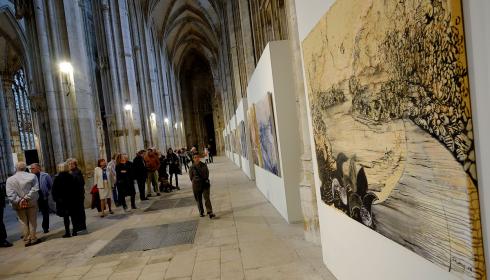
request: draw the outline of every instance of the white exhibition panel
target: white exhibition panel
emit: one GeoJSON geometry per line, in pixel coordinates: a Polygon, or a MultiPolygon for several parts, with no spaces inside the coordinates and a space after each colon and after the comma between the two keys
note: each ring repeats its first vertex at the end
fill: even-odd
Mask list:
{"type": "Polygon", "coordinates": [[[254,165],[256,184],[259,189],[289,223],[303,220],[299,194],[299,187],[300,167],[299,163],[300,153],[298,135],[299,131],[296,112],[291,55],[288,41],[275,41],[268,44],[265,48],[247,87],[247,97],[248,105],[255,103],[266,97],[268,92],[272,92],[279,155],[280,159],[281,177],[254,165]]]}
{"type": "MultiPolygon", "coordinates": [[[[316,151],[312,147],[312,152],[320,225],[322,248],[324,263],[339,280],[375,279],[380,280],[425,280],[440,280],[459,279],[453,274],[378,233],[353,220],[333,207],[327,206],[321,199],[320,188],[321,182],[318,175],[318,166],[316,158],[316,151]]],[[[474,45],[480,45],[479,52],[474,60],[478,60],[478,87],[472,87],[472,96],[474,104],[481,104],[481,109],[476,111],[479,120],[490,120],[490,111],[484,108],[490,104],[488,92],[490,78],[487,66],[490,61],[489,56],[490,43],[489,30],[485,31],[482,27],[486,14],[490,13],[490,4],[485,0],[477,1],[463,1],[466,17],[464,21],[468,21],[467,13],[472,13],[470,17],[473,24],[466,34],[466,40],[472,37],[474,45]],[[481,10],[482,3],[487,9],[481,10]],[[471,36],[472,31],[478,34],[471,36]],[[487,59],[482,61],[482,56],[487,59]]],[[[331,0],[295,0],[300,43],[302,42],[319,20],[328,10],[335,1],[331,0]]],[[[483,190],[490,185],[490,174],[482,172],[483,168],[490,171],[490,147],[481,145],[479,155],[486,154],[479,159],[479,191],[483,190]]],[[[483,131],[483,126],[489,123],[476,122],[476,131],[480,132],[477,138],[477,143],[490,143],[490,131],[483,131]]],[[[490,191],[486,191],[483,196],[480,191],[480,203],[483,213],[490,201],[490,191]]],[[[311,145],[314,148],[312,121],[308,105],[308,121],[310,133],[311,145]]],[[[489,217],[482,216],[484,228],[489,229],[489,217]]],[[[490,256],[488,240],[485,240],[486,257],[490,256]]],[[[470,46],[467,50],[470,58],[470,65],[473,50],[470,46]]],[[[489,271],[489,262],[487,258],[487,271],[489,271]]],[[[487,236],[489,231],[484,231],[483,235],[487,236]]],[[[488,27],[489,20],[485,19],[488,27]]],[[[470,76],[470,81],[475,80],[470,76]]],[[[307,86],[305,81],[305,91],[307,86]]]]}
{"type": "MultiPolygon", "coordinates": [[[[238,126],[242,120],[243,121],[246,129],[247,128],[248,128],[247,124],[248,124],[246,119],[245,116],[246,108],[248,108],[247,98],[242,98],[238,105],[238,107],[235,114],[236,118],[236,122],[238,126]]],[[[241,165],[242,171],[246,174],[249,179],[254,179],[254,175],[252,174],[253,166],[250,161],[249,158],[243,157],[243,154],[240,155],[241,165]]],[[[246,145],[247,145],[249,151],[251,150],[251,146],[249,142],[249,137],[246,137],[247,141],[246,145]]],[[[247,154],[250,155],[250,153],[247,154]]],[[[237,139],[240,140],[242,139],[237,139]]]]}
{"type": "MultiPolygon", "coordinates": [[[[241,156],[235,152],[234,147],[231,149],[233,150],[232,155],[232,159],[235,164],[236,165],[241,168],[241,156]]],[[[229,125],[230,131],[230,135],[233,135],[233,137],[236,135],[232,132],[236,129],[236,115],[234,115],[230,120],[229,125]]],[[[236,142],[236,139],[235,140],[236,142]]]]}

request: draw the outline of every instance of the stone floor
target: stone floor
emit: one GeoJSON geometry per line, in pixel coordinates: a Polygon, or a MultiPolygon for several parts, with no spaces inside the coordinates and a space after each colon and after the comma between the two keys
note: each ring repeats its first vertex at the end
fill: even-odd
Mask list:
{"type": "MultiPolygon", "coordinates": [[[[25,248],[19,239],[11,248],[0,249],[0,279],[7,279],[138,279],[330,279],[335,279],[322,262],[320,247],[310,244],[303,239],[302,224],[287,224],[242,172],[228,160],[223,158],[216,158],[214,164],[210,165],[212,188],[212,201],[218,219],[199,218],[196,206],[144,212],[155,199],[169,199],[169,195],[138,203],[139,209],[127,214],[122,213],[122,209],[117,209],[115,215],[100,219],[95,210],[87,210],[88,234],[66,239],[61,238],[63,231],[59,218],[53,217],[53,226],[49,234],[38,234],[45,240],[41,244],[25,248]],[[98,252],[124,229],[144,227],[192,220],[199,219],[194,244],[181,245],[145,251],[139,251],[95,257],[98,252]]],[[[188,176],[180,176],[182,190],[170,195],[171,198],[189,197],[192,193],[188,176]]],[[[9,230],[10,238],[20,235],[12,231],[19,229],[10,225],[9,230]]]]}

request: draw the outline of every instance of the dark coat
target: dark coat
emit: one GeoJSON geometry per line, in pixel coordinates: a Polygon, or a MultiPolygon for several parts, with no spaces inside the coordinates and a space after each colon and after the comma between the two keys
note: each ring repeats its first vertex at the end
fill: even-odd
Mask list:
{"type": "Polygon", "coordinates": [[[80,200],[79,182],[75,178],[67,172],[62,172],[55,176],[52,188],[52,194],[53,198],[56,203],[57,214],[60,216],[73,215],[78,211],[78,203],[80,200]]]}
{"type": "Polygon", "coordinates": [[[205,180],[209,180],[209,171],[207,165],[201,162],[200,161],[197,165],[195,164],[192,165],[189,170],[189,175],[190,179],[192,182],[193,189],[199,189],[203,187],[204,183],[205,180]]]}
{"type": "Polygon", "coordinates": [[[6,198],[6,188],[5,184],[0,184],[0,208],[5,208],[6,204],[5,200],[6,198]]]}
{"type": "Polygon", "coordinates": [[[132,167],[132,163],[128,161],[124,164],[119,163],[116,167],[116,171],[117,187],[119,192],[123,194],[123,196],[132,195],[136,194],[135,193],[134,182],[134,176],[132,172],[133,168],[132,167]]]}
{"type": "Polygon", "coordinates": [[[167,154],[167,162],[169,166],[169,173],[172,174],[181,174],[180,163],[179,157],[174,153],[170,153],[172,154],[167,154]]]}
{"type": "Polygon", "coordinates": [[[159,160],[160,161],[160,165],[158,171],[159,178],[163,178],[168,179],[167,166],[167,161],[165,157],[165,156],[162,155],[159,160]]]}
{"type": "Polygon", "coordinates": [[[76,182],[77,190],[80,200],[83,203],[85,196],[85,183],[83,175],[80,169],[76,168],[76,169],[70,172],[70,173],[74,178],[76,182]]]}
{"type": "Polygon", "coordinates": [[[144,158],[141,156],[136,156],[133,161],[133,172],[134,178],[138,181],[142,181],[147,179],[147,167],[146,169],[144,158]]]}

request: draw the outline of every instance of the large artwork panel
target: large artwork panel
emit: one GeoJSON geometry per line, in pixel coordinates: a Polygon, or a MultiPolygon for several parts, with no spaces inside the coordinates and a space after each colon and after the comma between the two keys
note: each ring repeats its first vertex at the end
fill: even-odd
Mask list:
{"type": "Polygon", "coordinates": [[[247,149],[246,134],[245,125],[244,121],[241,121],[239,126],[240,132],[241,151],[243,157],[247,158],[248,148],[247,149]]]}
{"type": "Polygon", "coordinates": [[[475,156],[461,2],[450,0],[407,0],[401,1],[357,0],[338,0],[303,42],[305,68],[321,188],[322,200],[354,219],[462,278],[484,279],[485,275],[475,156]]]}
{"type": "Polygon", "coordinates": [[[262,155],[260,145],[259,133],[257,125],[256,114],[255,106],[253,103],[249,108],[247,112],[250,136],[252,145],[252,155],[254,164],[260,167],[262,167],[263,166],[262,161],[262,155]]]}
{"type": "Polygon", "coordinates": [[[263,163],[263,168],[278,176],[281,176],[280,169],[280,163],[275,123],[273,107],[272,94],[269,92],[264,98],[257,102],[255,107],[257,124],[259,131],[259,137],[263,163]]]}

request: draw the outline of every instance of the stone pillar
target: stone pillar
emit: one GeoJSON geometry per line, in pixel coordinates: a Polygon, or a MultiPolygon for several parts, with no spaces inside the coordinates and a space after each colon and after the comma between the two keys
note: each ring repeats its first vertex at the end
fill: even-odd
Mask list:
{"type": "Polygon", "coordinates": [[[111,15],[108,0],[102,0],[102,12],[104,29],[105,39],[107,45],[107,49],[109,69],[112,92],[107,93],[113,97],[110,99],[114,101],[111,107],[112,119],[115,123],[115,128],[109,136],[116,138],[117,147],[113,150],[120,152],[125,145],[125,142],[123,132],[123,119],[121,115],[123,109],[121,105],[122,99],[118,81],[117,62],[115,55],[115,48],[113,40],[114,40],[111,23],[111,15]]]}
{"type": "Polygon", "coordinates": [[[131,37],[128,18],[127,1],[125,0],[118,1],[112,1],[114,9],[112,12],[113,19],[115,20],[113,26],[115,30],[113,40],[117,43],[116,48],[118,63],[118,67],[120,82],[120,89],[122,93],[123,101],[132,104],[132,110],[124,113],[127,121],[128,132],[127,136],[129,141],[128,142],[127,152],[132,155],[136,154],[136,150],[143,149],[143,141],[141,127],[141,117],[139,107],[139,103],[137,91],[133,52],[133,46],[131,41],[131,37]]]}
{"type": "Polygon", "coordinates": [[[9,127],[8,114],[7,115],[8,110],[6,104],[6,96],[9,92],[5,93],[3,86],[0,86],[0,183],[5,182],[9,175],[13,174],[14,172],[11,143],[9,127]]]}
{"type": "Polygon", "coordinates": [[[305,238],[309,241],[320,245],[320,234],[318,213],[315,184],[313,174],[312,156],[310,142],[310,134],[307,115],[307,107],[302,66],[301,53],[297,23],[295,4],[294,0],[286,0],[289,36],[293,57],[293,70],[298,112],[300,127],[299,135],[302,146],[301,164],[302,168],[301,172],[300,193],[301,203],[304,219],[305,238]]]}
{"type": "Polygon", "coordinates": [[[52,149],[55,163],[59,163],[64,161],[64,152],[61,139],[60,126],[58,111],[59,108],[57,104],[56,95],[53,82],[52,68],[52,64],[45,14],[45,8],[43,4],[43,0],[34,0],[35,24],[37,31],[40,61],[42,69],[42,73],[44,85],[44,92],[46,97],[49,120],[49,126],[52,149]]]}
{"type": "Polygon", "coordinates": [[[83,170],[90,175],[95,167],[98,154],[97,140],[96,131],[97,131],[95,113],[96,108],[94,102],[94,92],[89,74],[88,57],[86,46],[86,40],[82,25],[83,21],[81,7],[74,1],[68,0],[64,0],[63,4],[66,21],[66,29],[68,42],[66,42],[70,55],[70,60],[74,69],[73,73],[66,74],[71,88],[67,99],[68,107],[71,107],[68,124],[73,124],[74,128],[73,131],[75,135],[65,135],[65,137],[70,137],[74,138],[72,150],[73,156],[79,159],[83,170]]]}
{"type": "Polygon", "coordinates": [[[253,34],[252,29],[251,20],[249,6],[249,0],[239,0],[240,17],[241,19],[243,47],[244,53],[245,65],[247,77],[247,81],[250,79],[255,69],[255,63],[252,34],[253,34]]]}

